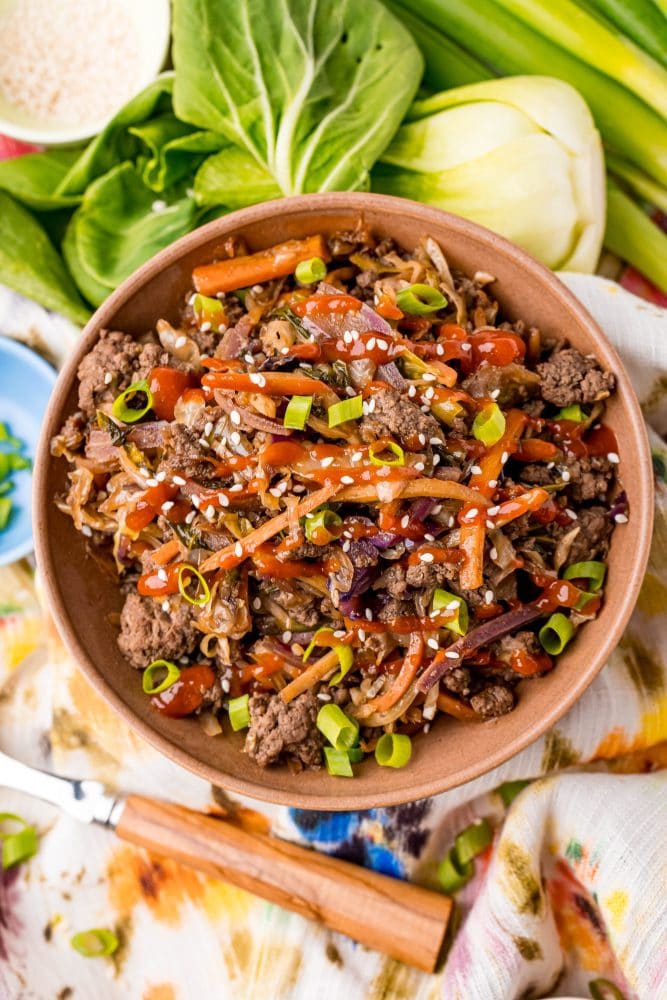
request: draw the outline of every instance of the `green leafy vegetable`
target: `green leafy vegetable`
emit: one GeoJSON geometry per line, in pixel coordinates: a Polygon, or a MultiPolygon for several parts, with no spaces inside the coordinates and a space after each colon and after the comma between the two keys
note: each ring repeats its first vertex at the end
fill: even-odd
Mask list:
{"type": "Polygon", "coordinates": [[[145,184],[157,192],[162,192],[184,178],[190,176],[208,154],[215,153],[226,144],[226,140],[213,132],[196,130],[191,126],[181,122],[174,115],[164,115],[128,129],[129,133],[140,139],[150,153],[150,157],[143,167],[142,178],[145,184]]]}
{"type": "Polygon", "coordinates": [[[47,211],[75,206],[81,200],[79,195],[59,195],[55,193],[70,169],[80,156],[80,148],[54,150],[29,154],[0,162],[0,189],[5,191],[30,208],[38,210],[47,211]]]}
{"type": "Polygon", "coordinates": [[[652,0],[588,0],[589,4],[612,23],[646,52],[667,68],[667,21],[652,0]]]}
{"type": "Polygon", "coordinates": [[[275,179],[266,167],[259,163],[245,150],[229,145],[225,149],[205,160],[196,174],[194,185],[194,198],[200,206],[223,204],[231,210],[269,200],[281,197],[282,192],[275,179]]]}
{"type": "Polygon", "coordinates": [[[284,0],[279,5],[270,0],[240,0],[232,5],[220,0],[175,0],[173,11],[173,55],[176,72],[174,106],[178,118],[223,134],[268,173],[283,194],[363,188],[371,165],[390,140],[417,89],[422,70],[422,59],[408,31],[376,0],[354,3],[350,0],[284,0]]]}
{"type": "Polygon", "coordinates": [[[85,324],[90,315],[60,257],[40,225],[30,213],[4,192],[0,191],[0,281],[22,295],[39,302],[47,308],[58,312],[79,324],[85,324]]]}
{"type": "Polygon", "coordinates": [[[660,288],[663,292],[667,293],[667,234],[625,193],[610,181],[608,186],[607,201],[607,219],[605,237],[605,245],[623,259],[628,260],[660,288]]]}

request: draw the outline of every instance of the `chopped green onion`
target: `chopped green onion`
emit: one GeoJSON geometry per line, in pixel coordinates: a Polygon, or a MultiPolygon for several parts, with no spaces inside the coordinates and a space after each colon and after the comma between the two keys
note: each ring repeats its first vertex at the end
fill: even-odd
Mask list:
{"type": "Polygon", "coordinates": [[[571,622],[564,614],[557,612],[551,616],[543,627],[539,630],[539,640],[544,649],[551,655],[557,655],[561,653],[572,638],[575,630],[571,622]]]}
{"type": "Polygon", "coordinates": [[[82,955],[87,958],[104,957],[112,955],[119,948],[119,940],[113,932],[107,929],[96,928],[75,934],[71,939],[71,946],[82,955]]]}
{"type": "Polygon", "coordinates": [[[325,262],[319,257],[315,257],[308,260],[299,262],[294,273],[297,281],[302,284],[309,285],[322,280],[326,277],[327,273],[325,262]]]}
{"type": "Polygon", "coordinates": [[[412,748],[410,737],[404,734],[384,733],[377,742],[375,749],[375,759],[379,765],[395,768],[403,768],[411,759],[412,748]]]}
{"type": "Polygon", "coordinates": [[[317,545],[325,545],[341,536],[343,528],[342,519],[333,511],[327,508],[323,508],[305,518],[305,534],[307,539],[317,545]]]}
{"type": "Polygon", "coordinates": [[[329,774],[336,776],[354,777],[349,752],[331,747],[325,747],[324,751],[327,769],[329,774]]]}
{"type": "Polygon", "coordinates": [[[397,307],[405,313],[413,315],[425,315],[436,312],[447,305],[447,299],[435,288],[429,285],[417,283],[409,286],[397,293],[396,300],[397,307]]]}
{"type": "Polygon", "coordinates": [[[4,530],[8,525],[12,510],[12,501],[6,497],[0,497],[0,531],[4,530]]]}
{"type": "Polygon", "coordinates": [[[589,982],[588,985],[592,1000],[625,1000],[624,994],[616,985],[609,980],[604,978],[598,978],[589,982]]]}
{"type": "Polygon", "coordinates": [[[474,873],[474,866],[471,861],[464,865],[460,865],[453,847],[445,857],[438,867],[438,878],[443,889],[448,893],[454,893],[464,886],[472,877],[474,873]]]}
{"type": "Polygon", "coordinates": [[[453,424],[456,419],[464,413],[464,409],[462,405],[455,401],[450,399],[437,402],[431,405],[431,413],[441,422],[449,426],[453,424]]]}
{"type": "Polygon", "coordinates": [[[586,415],[579,404],[572,404],[560,410],[556,415],[556,420],[568,420],[574,422],[580,423],[584,422],[588,419],[586,415]]]}
{"type": "Polygon", "coordinates": [[[179,678],[181,674],[180,668],[170,661],[162,659],[157,659],[144,669],[142,681],[142,686],[144,693],[151,695],[159,694],[171,687],[179,678]],[[167,671],[161,681],[156,682],[155,675],[163,671],[167,671]]]}
{"type": "Polygon", "coordinates": [[[529,780],[516,780],[506,782],[502,784],[496,790],[507,809],[513,801],[524,788],[531,783],[529,780]]]}
{"type": "Polygon", "coordinates": [[[232,728],[235,732],[247,728],[250,724],[249,701],[249,694],[245,694],[236,698],[230,700],[228,704],[229,717],[232,728]]]}
{"type": "Polygon", "coordinates": [[[494,402],[481,410],[475,417],[472,428],[473,432],[473,436],[487,446],[491,446],[499,442],[505,433],[506,421],[504,415],[498,404],[494,402]]]}
{"type": "Polygon", "coordinates": [[[456,836],[454,848],[459,865],[463,867],[477,856],[492,842],[493,834],[491,827],[486,819],[482,819],[469,826],[456,836]]]}
{"type": "Polygon", "coordinates": [[[309,396],[292,396],[288,404],[283,419],[283,426],[287,428],[299,430],[303,429],[310,415],[313,402],[313,397],[309,396]]]}
{"type": "Polygon", "coordinates": [[[433,596],[432,607],[432,611],[439,611],[445,609],[457,612],[453,618],[444,624],[446,628],[462,636],[467,634],[469,619],[467,602],[462,598],[437,587],[433,596]],[[457,607],[449,607],[455,605],[457,607]]]}
{"type": "Polygon", "coordinates": [[[354,397],[345,399],[338,403],[333,405],[328,408],[328,421],[329,427],[333,427],[350,420],[358,419],[362,417],[363,413],[363,397],[360,395],[354,397]]]}
{"type": "Polygon", "coordinates": [[[369,446],[368,451],[369,459],[372,465],[396,467],[405,465],[405,455],[403,450],[396,442],[390,441],[385,443],[379,442],[375,442],[369,446]],[[380,458],[375,452],[375,448],[378,444],[382,444],[380,455],[385,452],[390,452],[395,457],[392,459],[380,458]]]}
{"type": "Polygon", "coordinates": [[[347,751],[357,743],[359,728],[357,721],[349,718],[337,704],[327,703],[319,710],[316,722],[317,727],[336,749],[347,751]]]}
{"type": "Polygon", "coordinates": [[[567,567],[563,574],[564,579],[569,580],[576,579],[589,580],[592,588],[595,590],[601,589],[605,578],[606,570],[606,564],[599,561],[586,561],[573,564],[567,567]]]}
{"type": "Polygon", "coordinates": [[[2,868],[6,870],[30,858],[38,851],[38,841],[35,829],[31,826],[20,816],[10,813],[1,813],[0,818],[0,824],[9,823],[19,823],[20,829],[11,833],[0,833],[0,838],[2,842],[2,868]]]}
{"type": "Polygon", "coordinates": [[[322,643],[320,640],[322,636],[326,634],[330,639],[333,638],[333,631],[330,627],[324,626],[317,629],[311,641],[304,652],[302,659],[303,662],[306,663],[315,647],[319,645],[330,645],[329,642],[322,643]]]}
{"type": "Polygon", "coordinates": [[[185,563],[179,567],[178,576],[178,586],[181,596],[189,603],[195,606],[201,607],[206,605],[211,600],[211,594],[207,583],[201,573],[190,564],[185,563]],[[201,594],[197,597],[193,597],[189,595],[186,589],[191,581],[190,575],[194,576],[201,588],[201,594]],[[188,574],[185,578],[183,574],[188,574]]]}
{"type": "Polygon", "coordinates": [[[0,442],[7,443],[12,447],[16,449],[21,449],[24,445],[22,441],[11,433],[8,427],[4,422],[0,422],[0,442]]]}
{"type": "Polygon", "coordinates": [[[339,661],[340,667],[339,671],[330,679],[329,686],[333,686],[340,683],[348,673],[353,665],[354,661],[354,656],[352,648],[348,645],[339,644],[333,648],[336,653],[339,661]]]}
{"type": "Polygon", "coordinates": [[[153,405],[153,397],[147,381],[143,380],[130,386],[115,399],[112,408],[112,412],[115,417],[125,423],[133,423],[139,420],[149,412],[153,405]]]}
{"type": "Polygon", "coordinates": [[[352,763],[358,763],[365,759],[365,754],[363,750],[359,747],[351,747],[347,752],[349,758],[352,763]]]}
{"type": "Polygon", "coordinates": [[[192,300],[193,313],[198,324],[208,323],[214,326],[218,329],[225,323],[225,316],[224,307],[220,300],[197,293],[192,300]]]}
{"type": "Polygon", "coordinates": [[[575,606],[575,610],[582,612],[584,612],[586,607],[590,601],[598,597],[599,594],[590,592],[582,591],[580,597],[579,597],[575,606]]]}

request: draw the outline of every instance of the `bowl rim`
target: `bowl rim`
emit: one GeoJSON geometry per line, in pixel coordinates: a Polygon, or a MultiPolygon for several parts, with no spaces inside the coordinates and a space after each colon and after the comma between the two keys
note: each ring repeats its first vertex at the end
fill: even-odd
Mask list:
{"type": "Polygon", "coordinates": [[[224,231],[225,235],[246,224],[315,209],[324,213],[363,211],[372,208],[387,214],[410,213],[420,225],[444,224],[455,235],[463,235],[509,258],[512,264],[547,286],[563,308],[575,313],[581,326],[596,340],[602,340],[613,360],[618,389],[623,395],[628,426],[638,446],[635,457],[637,478],[642,484],[633,514],[642,525],[652,525],[654,500],[651,456],[645,424],[630,378],[615,348],[587,310],[554,273],[510,241],[467,219],[411,200],[380,194],[335,192],[322,194],[303,194],[265,202],[229,213],[189,233],[158,253],[123,282],[96,311],[84,328],[78,345],[62,369],[47,408],[35,460],[33,503],[35,553],[47,602],[64,643],[94,688],[134,731],[163,754],[205,780],[228,791],[273,804],[331,811],[344,811],[390,806],[433,796],[488,773],[540,738],[572,708],[606,663],[633,610],[647,565],[651,539],[650,527],[640,533],[631,571],[627,575],[619,614],[599,645],[594,667],[581,672],[569,688],[568,695],[525,727],[521,734],[482,760],[462,767],[444,781],[429,776],[416,783],[404,783],[362,799],[351,790],[335,798],[323,793],[308,793],[307,797],[245,778],[236,778],[193,756],[175,741],[160,733],[137,716],[106,682],[79,642],[64,601],[54,582],[49,547],[40,527],[51,499],[47,494],[47,469],[51,460],[49,441],[70,390],[78,363],[114,314],[159,272],[224,231]]]}

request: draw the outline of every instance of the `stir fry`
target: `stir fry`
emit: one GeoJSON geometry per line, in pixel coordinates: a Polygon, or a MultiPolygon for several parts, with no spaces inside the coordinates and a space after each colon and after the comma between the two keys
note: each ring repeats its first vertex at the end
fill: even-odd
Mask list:
{"type": "Polygon", "coordinates": [[[449,267],[440,245],[427,237],[411,252],[375,237],[362,224],[328,238],[318,234],[252,254],[239,239],[228,239],[221,259],[195,268],[177,325],[162,318],[145,338],[106,330],[79,367],[79,407],[53,442],[53,452],[69,461],[70,492],[56,500],[99,558],[112,560],[124,599],[117,643],[128,665],[143,672],[143,689],[155,710],[171,717],[197,715],[208,734],[245,730],[245,752],[261,766],[326,767],[333,775],[354,776],[354,765],[372,753],[381,766],[402,767],[409,761],[413,739],[439,715],[474,721],[504,715],[516,705],[518,682],[548,673],[580,627],[600,612],[610,535],[628,516],[617,476],[618,454],[614,435],[603,422],[605,399],[615,390],[615,377],[565,341],[549,341],[534,327],[501,316],[491,274],[465,275],[449,267]]]}

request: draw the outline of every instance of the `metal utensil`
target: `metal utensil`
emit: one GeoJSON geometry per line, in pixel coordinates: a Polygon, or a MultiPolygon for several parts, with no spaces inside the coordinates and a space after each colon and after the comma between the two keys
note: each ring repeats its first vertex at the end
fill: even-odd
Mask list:
{"type": "Polygon", "coordinates": [[[26,765],[0,752],[0,784],[50,802],[83,823],[95,823],[114,830],[120,838],[219,878],[349,936],[359,942],[427,972],[435,970],[453,904],[448,897],[344,862],[274,837],[248,832],[230,822],[148,797],[112,795],[99,781],[64,778],[26,765]]]}

